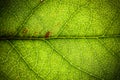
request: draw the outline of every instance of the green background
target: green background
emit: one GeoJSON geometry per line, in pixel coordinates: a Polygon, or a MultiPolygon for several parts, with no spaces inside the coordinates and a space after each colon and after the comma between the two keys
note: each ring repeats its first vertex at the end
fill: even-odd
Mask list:
{"type": "Polygon", "coordinates": [[[120,80],[120,0],[0,0],[0,80],[120,80]]]}

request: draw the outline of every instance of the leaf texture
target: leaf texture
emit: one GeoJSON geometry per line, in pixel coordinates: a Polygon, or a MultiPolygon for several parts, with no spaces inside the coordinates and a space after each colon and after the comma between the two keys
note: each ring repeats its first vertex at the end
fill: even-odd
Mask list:
{"type": "Polygon", "coordinates": [[[0,80],[119,80],[120,78],[120,4],[120,0],[0,0],[0,80]]]}

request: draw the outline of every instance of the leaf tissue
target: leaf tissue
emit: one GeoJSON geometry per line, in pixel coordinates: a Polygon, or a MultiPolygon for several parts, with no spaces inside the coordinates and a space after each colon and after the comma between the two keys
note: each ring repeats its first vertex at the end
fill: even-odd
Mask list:
{"type": "Polygon", "coordinates": [[[120,80],[120,0],[0,0],[0,80],[120,80]]]}

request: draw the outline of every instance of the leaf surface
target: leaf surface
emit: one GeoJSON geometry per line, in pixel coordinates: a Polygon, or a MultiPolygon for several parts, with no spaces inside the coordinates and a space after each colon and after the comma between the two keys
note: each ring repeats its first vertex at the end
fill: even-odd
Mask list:
{"type": "Polygon", "coordinates": [[[3,80],[119,80],[120,78],[120,4],[120,0],[27,0],[29,1],[23,0],[0,0],[0,52],[0,79],[3,80]]]}

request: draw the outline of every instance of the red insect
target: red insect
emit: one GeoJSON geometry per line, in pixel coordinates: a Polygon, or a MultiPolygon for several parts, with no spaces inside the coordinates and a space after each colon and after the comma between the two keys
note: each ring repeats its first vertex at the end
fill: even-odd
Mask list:
{"type": "Polygon", "coordinates": [[[45,38],[49,38],[49,37],[51,33],[51,32],[48,31],[47,33],[46,31],[45,38]]]}

